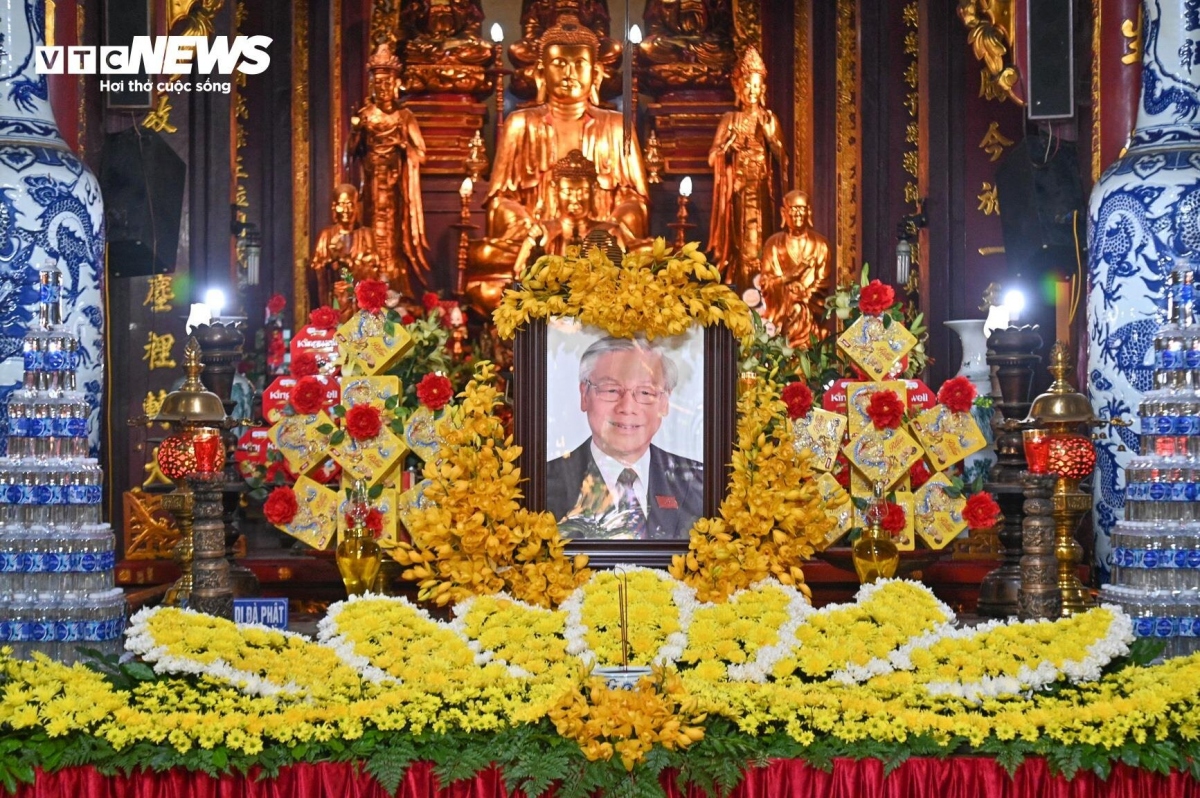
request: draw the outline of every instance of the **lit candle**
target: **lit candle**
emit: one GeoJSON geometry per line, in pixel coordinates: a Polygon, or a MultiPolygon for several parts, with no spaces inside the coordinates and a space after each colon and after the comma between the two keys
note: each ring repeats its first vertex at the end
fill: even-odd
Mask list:
{"type": "Polygon", "coordinates": [[[679,195],[687,199],[691,195],[693,188],[692,178],[689,176],[685,176],[681,181],[679,188],[679,195]]]}
{"type": "Polygon", "coordinates": [[[473,192],[473,180],[469,177],[465,177],[461,184],[459,191],[460,197],[465,198],[469,198],[473,192]]]}
{"type": "MultiPolygon", "coordinates": [[[[637,24],[631,26],[629,33],[629,42],[632,44],[637,45],[642,42],[642,32],[640,28],[637,24]]],[[[632,61],[632,52],[630,55],[632,61]]]]}
{"type": "Polygon", "coordinates": [[[492,24],[490,31],[490,37],[494,44],[500,44],[503,40],[503,30],[501,25],[497,22],[492,24]]]}

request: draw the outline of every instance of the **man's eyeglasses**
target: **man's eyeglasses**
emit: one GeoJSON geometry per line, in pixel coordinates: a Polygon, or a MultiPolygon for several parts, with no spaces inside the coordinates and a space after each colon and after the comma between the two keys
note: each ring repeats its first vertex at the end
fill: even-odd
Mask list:
{"type": "Polygon", "coordinates": [[[608,384],[598,385],[589,381],[585,381],[597,399],[602,402],[609,403],[615,403],[621,400],[627,392],[631,394],[635,402],[645,405],[654,404],[664,392],[647,386],[641,386],[633,388],[629,388],[608,384]]]}

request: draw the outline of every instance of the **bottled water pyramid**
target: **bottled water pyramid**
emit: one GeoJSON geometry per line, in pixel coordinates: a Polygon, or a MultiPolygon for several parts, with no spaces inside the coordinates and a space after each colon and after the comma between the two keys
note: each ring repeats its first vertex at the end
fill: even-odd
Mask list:
{"type": "Polygon", "coordinates": [[[56,265],[50,264],[39,268],[40,303],[38,324],[24,338],[24,378],[22,387],[11,394],[8,402],[9,432],[6,457],[0,458],[0,646],[11,646],[18,658],[28,658],[36,651],[69,663],[78,659],[80,646],[118,654],[126,615],[123,591],[113,588],[114,535],[109,525],[100,522],[102,474],[96,460],[88,456],[87,420],[91,410],[83,393],[76,389],[79,342],[62,324],[60,303],[61,277],[56,265]]]}
{"type": "Polygon", "coordinates": [[[1154,340],[1154,380],[1139,407],[1139,454],[1126,468],[1125,520],[1113,527],[1111,583],[1101,590],[1101,600],[1118,604],[1134,619],[1136,636],[1164,640],[1167,656],[1180,656],[1200,649],[1200,303],[1200,260],[1179,261],[1167,279],[1167,317],[1154,340]]]}

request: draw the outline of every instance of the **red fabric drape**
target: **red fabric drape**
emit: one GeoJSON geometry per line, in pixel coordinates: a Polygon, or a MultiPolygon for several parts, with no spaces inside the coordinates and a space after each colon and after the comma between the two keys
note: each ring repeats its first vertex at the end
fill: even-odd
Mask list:
{"type": "MultiPolygon", "coordinates": [[[[750,772],[732,798],[1200,798],[1200,783],[1176,772],[1167,777],[1117,765],[1106,782],[1089,772],[1079,774],[1071,781],[1050,775],[1044,760],[1028,760],[1011,779],[991,758],[955,757],[946,759],[910,759],[885,778],[880,761],[837,759],[831,774],[794,760],[777,760],[765,769],[750,772]]],[[[386,792],[372,779],[351,763],[301,764],[284,769],[277,779],[259,781],[239,776],[224,776],[218,779],[180,771],[106,777],[89,767],[74,768],[51,774],[39,774],[36,784],[19,789],[18,798],[282,798],[385,798],[386,792]]],[[[398,792],[401,798],[507,798],[499,772],[491,770],[445,790],[439,788],[428,763],[412,766],[398,792]]],[[[665,779],[669,798],[702,798],[699,790],[689,790],[684,797],[665,779]]]]}

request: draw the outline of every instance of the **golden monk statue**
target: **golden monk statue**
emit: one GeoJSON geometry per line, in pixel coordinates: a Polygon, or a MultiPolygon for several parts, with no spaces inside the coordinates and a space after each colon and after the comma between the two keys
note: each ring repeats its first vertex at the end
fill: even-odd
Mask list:
{"type": "Polygon", "coordinates": [[[561,219],[564,215],[553,173],[554,164],[574,149],[594,164],[597,172],[590,217],[624,227],[634,239],[646,238],[648,226],[648,191],[640,147],[635,136],[626,150],[621,113],[599,108],[596,91],[604,73],[597,62],[598,38],[573,17],[567,15],[543,34],[538,65],[539,105],[516,111],[506,118],[493,165],[492,177],[486,200],[487,220],[486,238],[471,243],[466,291],[481,310],[494,308],[507,282],[515,276],[516,260],[535,222],[561,219]]]}
{"type": "Polygon", "coordinates": [[[401,33],[398,44],[404,65],[403,76],[406,90],[410,92],[478,92],[491,90],[491,80],[484,70],[492,63],[492,47],[482,37],[482,23],[484,16],[480,0],[406,0],[400,4],[399,16],[401,33]]]}
{"type": "Polygon", "coordinates": [[[828,332],[819,325],[826,297],[833,293],[835,280],[830,265],[828,241],[811,228],[811,208],[807,194],[799,189],[785,195],[781,214],[784,231],[776,233],[768,238],[763,248],[760,283],[766,310],[764,316],[774,324],[777,334],[785,334],[790,346],[807,349],[812,333],[823,339],[828,332]]]}
{"type": "Polygon", "coordinates": [[[643,85],[646,89],[664,91],[699,88],[710,89],[728,87],[730,71],[735,61],[732,35],[733,23],[730,3],[726,0],[648,0],[645,7],[644,20],[647,35],[639,46],[641,64],[649,64],[639,70],[644,74],[643,85]]]}
{"type": "Polygon", "coordinates": [[[724,273],[727,281],[743,289],[749,287],[753,278],[759,271],[763,243],[772,231],[775,193],[771,155],[778,161],[782,183],[788,169],[778,118],[763,105],[766,73],[765,65],[757,50],[751,46],[742,55],[732,74],[732,80],[738,101],[738,109],[724,114],[719,124],[709,156],[709,164],[715,169],[709,247],[716,264],[724,273]]]}
{"type": "Polygon", "coordinates": [[[637,239],[624,224],[603,221],[592,218],[592,203],[597,174],[594,164],[576,148],[555,164],[552,174],[557,190],[560,217],[541,223],[534,223],[518,257],[516,266],[518,274],[526,263],[543,255],[566,255],[570,247],[578,247],[581,254],[585,254],[594,246],[599,246],[611,258],[629,250],[637,239]]]}
{"type": "Polygon", "coordinates": [[[335,189],[331,207],[334,224],[322,230],[318,237],[310,267],[316,278],[316,290],[310,304],[313,308],[321,305],[336,306],[341,310],[343,319],[348,319],[357,310],[352,284],[361,280],[379,278],[379,261],[376,255],[375,239],[371,229],[359,225],[359,193],[352,184],[340,184],[335,189]]]}
{"type": "Polygon", "coordinates": [[[362,158],[365,175],[366,216],[374,232],[380,277],[402,296],[415,297],[431,272],[424,253],[428,246],[425,235],[420,182],[420,166],[425,158],[425,143],[415,117],[410,110],[397,106],[400,63],[387,44],[381,44],[368,61],[373,97],[351,120],[351,152],[362,158]]]}

